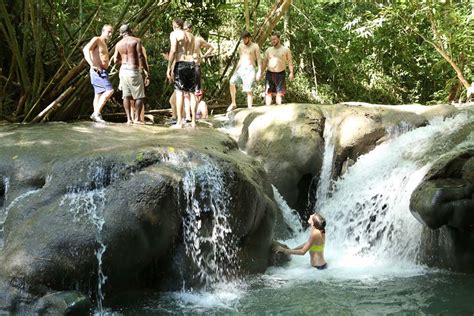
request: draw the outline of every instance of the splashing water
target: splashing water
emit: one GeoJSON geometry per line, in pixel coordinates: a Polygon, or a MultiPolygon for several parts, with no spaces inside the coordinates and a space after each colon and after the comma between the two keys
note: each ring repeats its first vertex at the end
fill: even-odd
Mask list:
{"type": "Polygon", "coordinates": [[[329,197],[332,183],[332,179],[334,166],[335,146],[336,140],[336,134],[333,130],[333,125],[328,117],[325,123],[323,135],[324,143],[324,153],[320,176],[317,187],[316,194],[315,204],[314,209],[320,209],[321,207],[329,197]]]}
{"type": "Polygon", "coordinates": [[[276,187],[272,185],[275,200],[282,214],[284,220],[287,225],[294,234],[300,233],[304,230],[301,224],[301,218],[298,213],[294,210],[290,208],[285,200],[281,195],[276,187]]]}
{"type": "Polygon", "coordinates": [[[235,274],[238,268],[237,247],[235,240],[232,236],[232,231],[228,220],[230,215],[228,203],[231,199],[224,180],[224,174],[218,167],[206,158],[202,157],[203,164],[193,166],[189,164],[183,180],[183,189],[186,201],[186,214],[183,220],[184,239],[186,252],[199,269],[198,274],[199,279],[206,285],[227,280],[235,274]]]}
{"type": "Polygon", "coordinates": [[[75,222],[80,222],[84,220],[88,221],[94,225],[96,242],[95,254],[97,259],[97,275],[98,275],[96,296],[97,300],[97,314],[104,315],[104,310],[103,303],[105,296],[103,289],[108,277],[104,274],[102,259],[107,247],[104,243],[102,236],[102,232],[105,220],[103,211],[106,203],[105,192],[105,188],[110,178],[106,168],[102,166],[100,162],[97,162],[89,167],[87,178],[91,183],[81,186],[73,186],[69,187],[60,204],[60,205],[69,207],[69,211],[73,213],[75,222]]]}
{"type": "Polygon", "coordinates": [[[36,189],[28,191],[18,196],[10,202],[8,202],[6,193],[8,192],[8,187],[9,185],[8,178],[7,178],[5,186],[5,192],[4,207],[0,209],[0,250],[3,249],[4,243],[3,237],[4,235],[4,225],[10,210],[21,201],[31,195],[39,191],[41,189],[36,189]]]}
{"type": "Polygon", "coordinates": [[[430,125],[408,132],[380,145],[366,155],[361,156],[348,172],[335,183],[332,197],[321,208],[321,213],[326,217],[328,225],[327,247],[335,254],[340,265],[366,264],[371,265],[384,262],[389,263],[399,262],[415,263],[420,245],[422,226],[410,213],[409,204],[411,194],[421,181],[435,159],[457,145],[450,143],[451,134],[459,129],[471,119],[467,114],[462,113],[453,118],[433,120],[430,125]]]}

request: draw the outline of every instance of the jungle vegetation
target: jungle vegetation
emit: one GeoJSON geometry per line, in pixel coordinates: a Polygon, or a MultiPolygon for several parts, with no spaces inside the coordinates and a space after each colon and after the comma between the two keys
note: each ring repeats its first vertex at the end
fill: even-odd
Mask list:
{"type": "MultiPolygon", "coordinates": [[[[239,35],[245,29],[249,30],[263,51],[270,45],[269,36],[274,31],[281,33],[283,44],[291,48],[295,63],[295,80],[289,84],[286,102],[332,103],[351,101],[390,104],[418,103],[429,104],[457,101],[474,79],[473,67],[474,3],[446,1],[353,2],[302,0],[127,0],[121,1],[93,0],[0,0],[0,119],[12,122],[35,122],[55,120],[75,120],[91,113],[93,92],[89,82],[88,67],[82,55],[82,47],[94,36],[99,34],[104,23],[114,25],[114,36],[108,44],[111,55],[119,38],[117,29],[124,23],[129,23],[137,36],[142,38],[151,65],[151,83],[147,91],[147,109],[169,108],[168,99],[173,89],[166,79],[166,62],[160,53],[169,46],[172,18],[179,17],[192,22],[194,31],[214,45],[215,53],[203,63],[205,97],[209,103],[228,105],[228,81],[237,61],[239,35]]],[[[122,112],[120,93],[116,93],[104,112],[122,112]]],[[[115,87],[118,83],[118,75],[113,67],[111,77],[115,87]]],[[[263,91],[263,82],[259,82],[254,93],[263,91]]]]}

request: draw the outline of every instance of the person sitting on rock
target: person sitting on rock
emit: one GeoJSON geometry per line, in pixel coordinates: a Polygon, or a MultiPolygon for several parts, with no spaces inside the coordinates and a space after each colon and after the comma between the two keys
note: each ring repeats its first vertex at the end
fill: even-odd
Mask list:
{"type": "Polygon", "coordinates": [[[325,232],[326,221],[320,214],[316,213],[309,216],[308,222],[311,226],[310,236],[307,242],[293,249],[284,246],[278,245],[274,246],[274,251],[284,253],[290,255],[305,255],[309,249],[310,255],[310,259],[311,265],[319,270],[323,270],[327,268],[327,263],[324,258],[325,232]]]}

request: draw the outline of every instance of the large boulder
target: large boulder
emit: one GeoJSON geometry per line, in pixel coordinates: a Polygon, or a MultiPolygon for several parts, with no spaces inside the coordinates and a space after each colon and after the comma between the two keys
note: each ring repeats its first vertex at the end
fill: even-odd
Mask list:
{"type": "MultiPolygon", "coordinates": [[[[273,191],[264,170],[259,162],[241,152],[230,137],[211,129],[183,130],[178,131],[149,126],[129,127],[122,125],[83,124],[54,124],[31,126],[7,126],[0,129],[0,170],[1,188],[0,219],[4,218],[3,248],[0,252],[0,281],[8,288],[21,289],[38,298],[54,291],[66,291],[80,288],[85,293],[91,291],[99,294],[114,289],[160,285],[166,274],[180,275],[181,279],[173,281],[181,287],[183,283],[193,286],[198,282],[207,282],[205,274],[226,277],[234,273],[261,272],[267,268],[268,253],[274,233],[277,210],[273,198],[273,191]],[[180,266],[176,259],[181,252],[187,266],[180,266]],[[200,275],[189,274],[198,271],[200,275]]],[[[44,308],[65,298],[50,295],[35,303],[36,308],[44,308]]],[[[13,295],[0,295],[0,306],[14,310],[14,300],[8,301],[13,295]]]]}
{"type": "Polygon", "coordinates": [[[225,129],[237,142],[241,149],[261,161],[268,174],[271,183],[275,185],[290,207],[296,209],[304,218],[311,212],[321,170],[326,142],[334,142],[334,155],[332,165],[331,178],[337,178],[360,156],[370,151],[378,144],[407,130],[425,125],[428,120],[436,116],[447,116],[457,111],[455,107],[446,105],[429,107],[418,105],[391,106],[362,103],[331,105],[297,104],[287,104],[279,106],[266,106],[249,109],[239,109],[233,112],[225,129]]]}
{"type": "Polygon", "coordinates": [[[271,182],[278,190],[285,199],[290,207],[303,211],[306,209],[308,194],[312,181],[318,178],[321,167],[324,148],[323,134],[324,124],[324,114],[318,106],[306,104],[288,104],[279,106],[268,106],[258,107],[250,110],[244,109],[233,112],[226,130],[235,138],[240,148],[248,154],[257,158],[262,162],[271,182]]]}
{"type": "Polygon", "coordinates": [[[424,236],[425,247],[423,247],[422,259],[430,264],[453,269],[457,271],[474,272],[474,144],[472,140],[472,132],[474,128],[474,122],[467,125],[452,137],[453,141],[460,144],[452,150],[439,158],[433,165],[413,193],[410,202],[410,210],[418,220],[427,226],[424,236]]]}

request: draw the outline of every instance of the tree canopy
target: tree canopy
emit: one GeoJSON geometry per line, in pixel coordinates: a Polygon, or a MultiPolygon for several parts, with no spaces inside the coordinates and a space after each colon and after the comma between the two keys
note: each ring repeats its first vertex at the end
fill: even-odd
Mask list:
{"type": "MultiPolygon", "coordinates": [[[[172,19],[176,16],[193,23],[193,32],[201,35],[215,47],[215,53],[203,63],[203,73],[205,96],[208,102],[228,104],[228,81],[237,60],[236,52],[239,44],[239,34],[247,27],[263,52],[269,45],[269,35],[276,30],[282,35],[282,43],[292,49],[295,65],[295,80],[289,84],[286,102],[333,103],[345,101],[398,104],[415,102],[427,104],[457,100],[474,79],[473,68],[473,35],[474,4],[466,2],[402,1],[394,3],[378,2],[319,2],[311,0],[140,0],[114,1],[62,0],[35,1],[31,0],[8,1],[0,0],[0,119],[21,122],[76,119],[91,112],[93,93],[88,76],[88,66],[82,55],[82,47],[107,24],[114,25],[114,36],[108,44],[111,55],[118,38],[118,27],[124,23],[129,23],[137,35],[142,38],[148,56],[151,69],[151,83],[147,93],[147,106],[152,109],[167,108],[172,86],[166,81],[166,62],[160,53],[168,47],[172,19]]],[[[118,106],[106,106],[105,111],[122,112],[120,96],[116,93],[112,103],[118,106]]],[[[117,87],[118,77],[112,68],[112,81],[117,87]]],[[[258,83],[255,93],[263,90],[263,82],[258,83]]]]}

